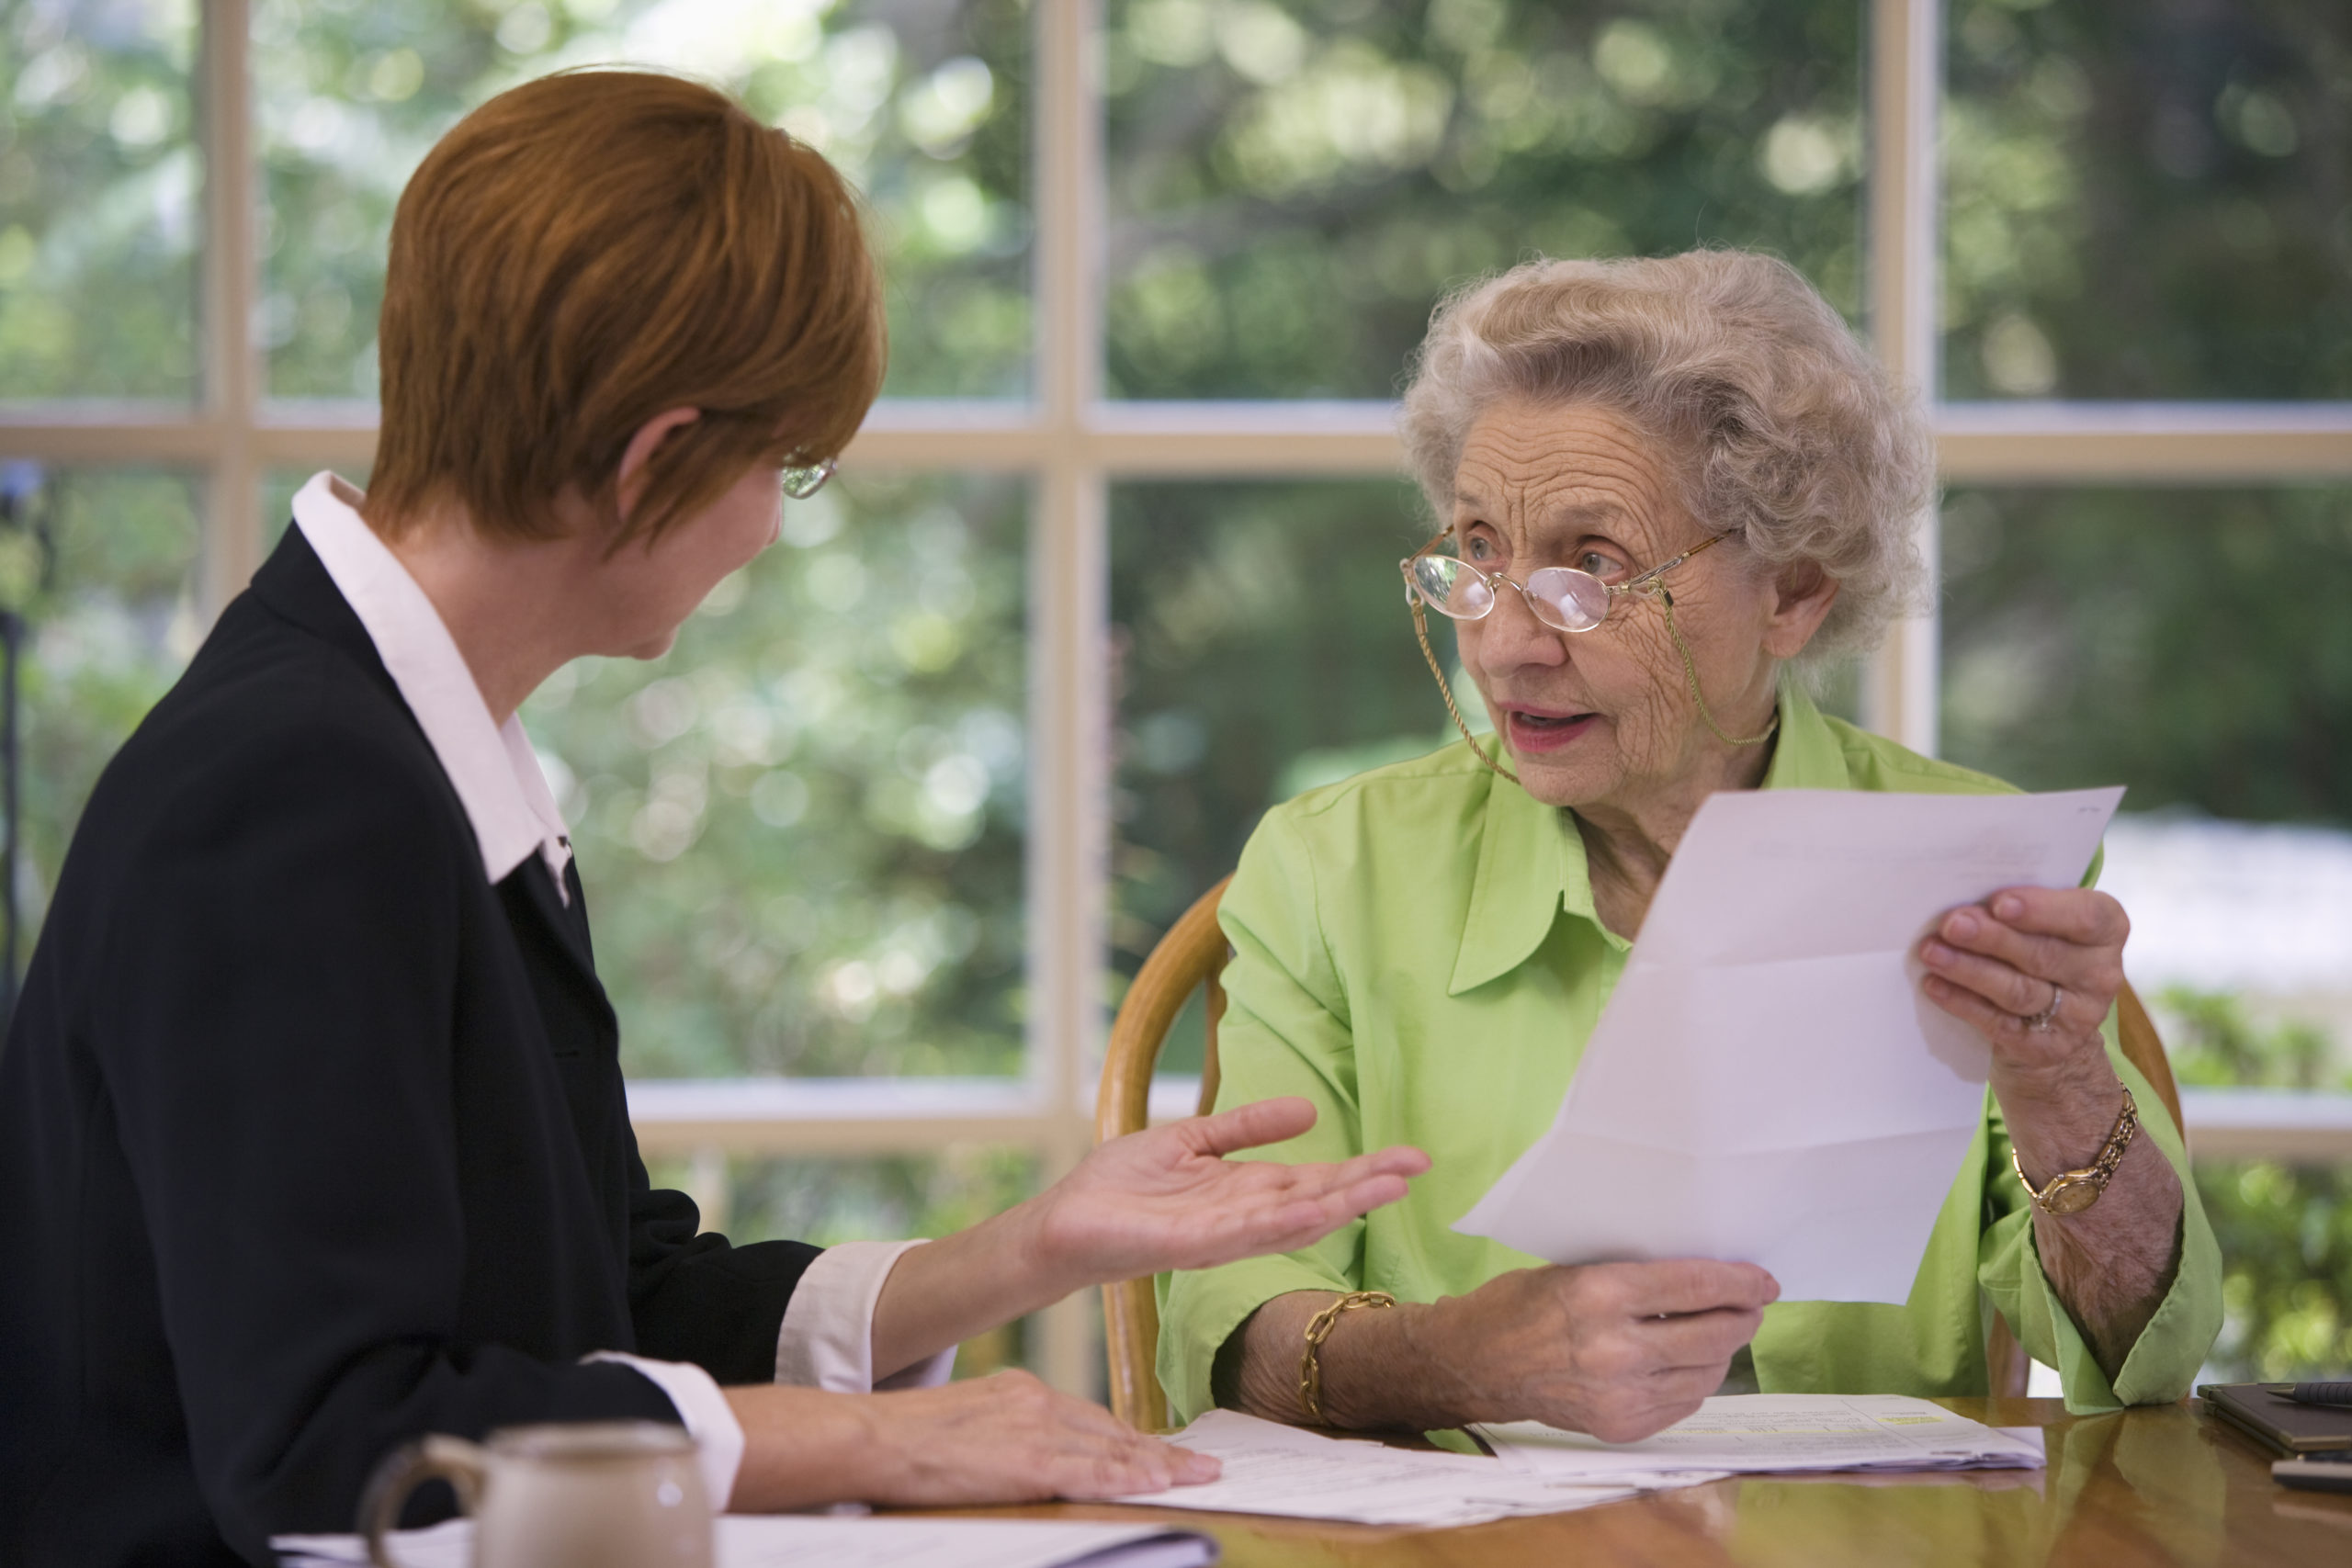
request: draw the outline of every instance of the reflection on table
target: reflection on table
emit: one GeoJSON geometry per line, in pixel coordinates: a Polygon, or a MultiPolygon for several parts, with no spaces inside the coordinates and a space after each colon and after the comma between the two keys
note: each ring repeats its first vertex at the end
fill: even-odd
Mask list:
{"type": "MultiPolygon", "coordinates": [[[[2271,1481],[2271,1453],[2190,1402],[2098,1416],[2069,1417],[2059,1400],[1981,1399],[1936,1402],[1990,1426],[2043,1427],[2048,1470],[1883,1476],[1841,1475],[1736,1478],[1578,1512],[1442,1531],[1410,1531],[1164,1510],[1158,1517],[1217,1537],[1227,1568],[1380,1568],[1392,1564],[1428,1568],[1514,1568],[1518,1564],[1768,1565],[1772,1568],[1821,1568],[1839,1564],[1984,1565],[2096,1564],[2099,1568],[2352,1562],[2352,1495],[2290,1491],[2271,1481]]],[[[1153,1511],[1086,1504],[989,1511],[1068,1517],[1136,1517],[1153,1511]]]]}

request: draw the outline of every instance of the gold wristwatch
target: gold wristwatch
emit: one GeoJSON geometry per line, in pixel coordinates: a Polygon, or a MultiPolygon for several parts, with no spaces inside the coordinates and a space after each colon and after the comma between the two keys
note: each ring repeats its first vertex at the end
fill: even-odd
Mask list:
{"type": "Polygon", "coordinates": [[[2011,1163],[2037,1208],[2052,1215],[2067,1216],[2082,1213],[2093,1205],[2103,1193],[2139,1126],[2135,1101],[2127,1086],[2123,1090],[2123,1105],[2106,1141],[2090,1167],[2057,1173],[2038,1190],[2025,1175],[2013,1141],[2011,1163]]]}

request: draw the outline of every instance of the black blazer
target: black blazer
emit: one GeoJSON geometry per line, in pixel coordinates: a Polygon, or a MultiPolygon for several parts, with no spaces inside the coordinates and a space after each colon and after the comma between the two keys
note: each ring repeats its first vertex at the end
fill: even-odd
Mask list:
{"type": "Polygon", "coordinates": [[[272,1532],[349,1529],[368,1471],[401,1439],[548,1419],[679,1418],[661,1389],[632,1368],[577,1361],[597,1348],[701,1363],[723,1382],[770,1382],[785,1303],[816,1249],[787,1242],[737,1248],[697,1229],[691,1201],[650,1188],[627,1117],[614,1015],[594,974],[580,883],[567,871],[568,907],[537,854],[492,886],[459,801],[358,621],[295,527],[102,776],[76,831],[0,1061],[0,1565],[266,1562],[272,1532]]]}

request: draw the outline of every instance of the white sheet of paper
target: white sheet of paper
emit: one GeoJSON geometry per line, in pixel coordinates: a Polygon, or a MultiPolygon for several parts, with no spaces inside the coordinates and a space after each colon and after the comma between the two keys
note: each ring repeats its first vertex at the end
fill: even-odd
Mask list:
{"type": "Polygon", "coordinates": [[[1943,1199],[1981,1117],[1990,1055],[1979,1035],[1925,999],[1913,948],[1941,913],[2010,886],[2077,884],[2123,791],[2112,788],[2034,795],[1936,795],[1833,791],[1738,791],[1709,796],[1678,848],[1554,1124],[1453,1227],[1558,1263],[1701,1257],[1756,1262],[1776,1275],[1784,1300],[1905,1302],[1943,1199]]]}
{"type": "Polygon", "coordinates": [[[1759,1394],[1709,1397],[1700,1412],[1643,1441],[1615,1445],[1528,1421],[1476,1428],[1500,1458],[1517,1467],[1566,1481],[1606,1483],[1622,1470],[1645,1472],[1683,1464],[1727,1472],[1838,1470],[1917,1471],[1992,1468],[2040,1469],[2044,1463],[2042,1444],[1970,1420],[1920,1399],[1898,1395],[1759,1394]]]}
{"type": "MultiPolygon", "coordinates": [[[[1212,1538],[1160,1526],[1047,1520],[818,1517],[792,1515],[771,1517],[726,1516],[716,1521],[717,1568],[1201,1568],[1216,1561],[1217,1550],[1212,1538]]],[[[408,1568],[469,1568],[472,1522],[456,1518],[426,1530],[396,1533],[392,1554],[408,1568]]],[[[288,1536],[271,1542],[291,1565],[366,1563],[366,1545],[357,1536],[288,1536]]]]}
{"type": "Polygon", "coordinates": [[[1120,1499],[1157,1506],[1418,1527],[1460,1526],[1520,1515],[1566,1511],[1632,1496],[1641,1491],[1698,1483],[1716,1477],[1685,1468],[1653,1472],[1637,1466],[1622,1467],[1599,1484],[1559,1478],[1482,1456],[1394,1449],[1374,1441],[1335,1438],[1221,1409],[1205,1414],[1170,1440],[1220,1458],[1226,1469],[1218,1481],[1120,1499]]]}

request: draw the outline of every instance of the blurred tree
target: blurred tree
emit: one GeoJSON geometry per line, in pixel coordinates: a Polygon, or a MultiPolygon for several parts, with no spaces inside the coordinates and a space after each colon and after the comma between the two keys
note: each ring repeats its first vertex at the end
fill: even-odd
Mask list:
{"type": "Polygon", "coordinates": [[[1715,243],[1763,247],[1788,256],[1850,316],[1859,311],[1860,12],[1857,0],[1611,0],[1575,7],[1518,0],[1110,0],[1104,46],[1111,185],[1109,385],[1127,397],[1389,396],[1439,295],[1457,284],[1531,256],[1664,253],[1715,243]]]}
{"type": "Polygon", "coordinates": [[[201,186],[201,163],[192,140],[189,75],[196,51],[195,6],[164,0],[119,0],[101,6],[8,0],[0,9],[0,400],[65,397],[192,399],[195,391],[196,254],[201,186]]]}
{"type": "Polygon", "coordinates": [[[2352,6],[2276,0],[1951,0],[1945,121],[1944,392],[1951,397],[2291,399],[2352,397],[2352,6]]]}
{"type": "Polygon", "coordinates": [[[1946,502],[1943,528],[1944,752],[2033,789],[2127,783],[2132,810],[2180,806],[2234,819],[2352,823],[2352,624],[2335,608],[2352,594],[2352,488],[2312,486],[2272,489],[1973,489],[1955,491],[1946,502]]]}
{"type": "Polygon", "coordinates": [[[1017,483],[843,478],[808,502],[786,503],[783,542],[715,590],[664,660],[581,660],[539,689],[522,716],[557,782],[599,935],[599,967],[624,1021],[624,1066],[636,1076],[1016,1074],[1023,1050],[1025,491],[1017,483]]]}
{"type": "Polygon", "coordinates": [[[371,398],[376,390],[374,329],[381,297],[384,243],[399,192],[427,149],[463,114],[499,90],[560,68],[628,62],[682,70],[718,84],[833,160],[868,196],[886,262],[894,349],[888,390],[895,395],[1004,395],[1025,388],[1029,353],[1027,39],[1019,0],[521,0],[501,5],[469,0],[257,0],[252,15],[258,149],[264,174],[262,333],[270,353],[270,389],[286,397],[371,398]]]}

